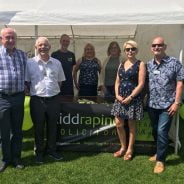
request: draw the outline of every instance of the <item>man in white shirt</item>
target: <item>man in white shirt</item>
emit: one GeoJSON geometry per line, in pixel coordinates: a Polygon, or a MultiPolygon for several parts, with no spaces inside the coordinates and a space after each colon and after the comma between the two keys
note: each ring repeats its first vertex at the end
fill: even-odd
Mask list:
{"type": "Polygon", "coordinates": [[[35,133],[35,143],[36,163],[43,164],[43,157],[46,151],[47,154],[56,160],[61,160],[62,158],[56,151],[56,139],[57,121],[59,117],[60,109],[60,95],[59,97],[61,83],[65,80],[65,77],[61,63],[57,60],[51,57],[50,57],[49,53],[51,46],[47,38],[45,37],[39,37],[36,41],[35,46],[36,52],[37,50],[38,55],[28,60],[26,74],[26,81],[27,85],[30,90],[30,94],[31,98],[30,103],[30,111],[32,120],[34,125],[35,133]],[[45,124],[47,124],[46,128],[47,128],[47,137],[46,148],[44,145],[44,132],[45,124]]]}

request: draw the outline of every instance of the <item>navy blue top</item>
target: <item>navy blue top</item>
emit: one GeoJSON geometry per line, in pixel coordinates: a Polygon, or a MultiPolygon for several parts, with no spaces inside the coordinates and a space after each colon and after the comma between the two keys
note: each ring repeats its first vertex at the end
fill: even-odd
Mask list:
{"type": "Polygon", "coordinates": [[[79,80],[79,85],[98,85],[98,74],[100,71],[100,67],[98,62],[96,58],[92,59],[93,60],[88,60],[84,58],[83,57],[79,67],[80,71],[79,80]]]}
{"type": "MultiPolygon", "coordinates": [[[[119,95],[123,97],[125,97],[129,96],[138,84],[138,80],[139,68],[140,62],[138,59],[129,69],[125,71],[123,62],[120,66],[119,71],[120,86],[119,84],[119,95]]],[[[138,95],[134,98],[135,101],[135,98],[140,98],[141,96],[140,94],[138,95]]]]}

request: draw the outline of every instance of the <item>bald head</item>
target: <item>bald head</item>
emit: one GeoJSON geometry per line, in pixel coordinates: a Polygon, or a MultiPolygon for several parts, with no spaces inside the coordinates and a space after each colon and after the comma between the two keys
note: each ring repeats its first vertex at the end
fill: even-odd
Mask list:
{"type": "Polygon", "coordinates": [[[1,30],[1,37],[4,36],[7,32],[10,33],[15,34],[13,35],[17,36],[16,31],[12,28],[4,28],[2,29],[1,30]]]}
{"type": "Polygon", "coordinates": [[[17,35],[15,30],[11,28],[3,28],[1,31],[1,37],[0,37],[2,45],[6,48],[7,48],[8,53],[9,52],[12,52],[14,49],[16,45],[17,35]]]}
{"type": "Polygon", "coordinates": [[[165,44],[164,42],[164,38],[162,37],[158,37],[154,38],[152,43],[156,43],[165,44]]]}
{"type": "Polygon", "coordinates": [[[167,47],[164,41],[164,38],[159,36],[155,38],[154,38],[152,42],[151,49],[154,55],[157,59],[159,59],[163,58],[166,54],[165,52],[167,47]]]}

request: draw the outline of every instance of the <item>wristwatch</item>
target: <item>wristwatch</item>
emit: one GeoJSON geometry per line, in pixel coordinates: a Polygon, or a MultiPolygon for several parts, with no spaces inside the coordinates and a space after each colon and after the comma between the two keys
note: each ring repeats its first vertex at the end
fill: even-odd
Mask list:
{"type": "Polygon", "coordinates": [[[177,101],[173,102],[177,105],[181,105],[181,102],[177,101]]]}

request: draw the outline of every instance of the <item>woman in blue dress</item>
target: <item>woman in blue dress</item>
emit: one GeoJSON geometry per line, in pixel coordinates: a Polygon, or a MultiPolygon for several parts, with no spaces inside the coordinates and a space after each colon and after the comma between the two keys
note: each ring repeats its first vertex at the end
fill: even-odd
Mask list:
{"type": "Polygon", "coordinates": [[[115,94],[116,98],[112,109],[111,114],[115,116],[115,120],[117,131],[119,138],[121,146],[120,150],[114,153],[114,157],[119,157],[123,156],[123,160],[131,160],[133,153],[133,146],[135,141],[136,127],[136,120],[140,120],[143,116],[143,105],[141,96],[141,92],[144,86],[146,73],[145,70],[145,66],[144,62],[136,59],[136,55],[138,51],[138,46],[135,41],[129,40],[123,44],[123,49],[127,58],[124,62],[122,62],[119,66],[115,83],[115,94]],[[127,146],[126,144],[126,134],[124,128],[124,123],[126,119],[128,121],[129,133],[129,141],[127,146]]]}
{"type": "Polygon", "coordinates": [[[74,69],[73,78],[74,78],[74,82],[76,87],[79,91],[79,96],[97,96],[98,79],[100,71],[101,71],[101,65],[99,59],[98,60],[95,56],[95,49],[93,45],[89,43],[84,47],[84,52],[83,57],[78,60],[74,69]],[[77,73],[80,69],[79,79],[77,81],[77,73]]]}

